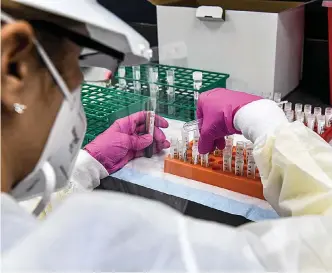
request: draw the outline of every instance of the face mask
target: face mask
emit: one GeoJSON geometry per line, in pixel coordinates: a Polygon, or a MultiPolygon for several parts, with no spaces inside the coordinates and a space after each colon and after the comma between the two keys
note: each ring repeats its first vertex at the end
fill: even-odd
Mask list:
{"type": "MultiPolygon", "coordinates": [[[[81,90],[78,88],[72,92],[69,91],[65,83],[42,47],[36,39],[34,43],[39,54],[57,84],[64,95],[64,98],[50,133],[46,144],[39,160],[32,172],[15,186],[11,193],[14,198],[18,200],[25,200],[37,196],[42,195],[42,199],[34,211],[37,215],[42,211],[49,202],[53,191],[60,189],[66,186],[71,175],[75,161],[83,141],[86,129],[86,120],[81,101],[81,90]]],[[[5,22],[10,23],[15,20],[2,12],[1,17],[5,22]]]]}

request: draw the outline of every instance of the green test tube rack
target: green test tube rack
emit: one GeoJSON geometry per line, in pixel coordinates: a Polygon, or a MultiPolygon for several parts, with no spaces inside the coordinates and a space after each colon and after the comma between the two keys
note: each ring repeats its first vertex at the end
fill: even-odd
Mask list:
{"type": "Polygon", "coordinates": [[[81,98],[87,120],[87,131],[84,139],[83,146],[84,146],[90,142],[98,135],[107,129],[115,120],[146,109],[146,104],[149,100],[149,98],[144,96],[122,91],[115,88],[108,88],[87,84],[83,84],[82,87],[82,98],[81,98]]]}
{"type": "Polygon", "coordinates": [[[201,93],[218,87],[222,88],[226,88],[226,82],[230,75],[221,73],[202,70],[157,64],[140,65],[140,80],[134,80],[132,68],[131,66],[125,67],[126,72],[124,77],[120,77],[117,73],[112,83],[116,88],[120,88],[119,80],[124,79],[126,82],[126,88],[121,87],[123,91],[135,94],[140,94],[146,96],[150,96],[149,79],[149,68],[158,67],[158,80],[156,83],[159,89],[157,108],[157,114],[170,118],[185,121],[190,121],[195,119],[195,109],[194,92],[197,91],[201,93]],[[194,90],[193,73],[197,71],[202,72],[202,87],[198,90],[194,90]],[[174,72],[174,85],[169,85],[166,79],[167,71],[172,69],[174,72]],[[175,93],[174,99],[170,101],[168,96],[170,88],[173,88],[173,92],[175,93]],[[135,82],[140,82],[141,89],[139,93],[135,87],[135,82]]]}

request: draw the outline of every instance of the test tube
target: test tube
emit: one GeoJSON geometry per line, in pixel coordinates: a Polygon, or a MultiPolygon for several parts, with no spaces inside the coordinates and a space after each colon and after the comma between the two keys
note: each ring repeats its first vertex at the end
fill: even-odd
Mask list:
{"type": "Polygon", "coordinates": [[[253,144],[251,142],[247,142],[245,147],[246,149],[246,162],[248,162],[248,158],[252,156],[253,156],[253,144]]]}
{"type": "Polygon", "coordinates": [[[223,154],[223,171],[226,172],[231,172],[232,170],[232,151],[228,149],[224,149],[223,154]]]}
{"type": "Polygon", "coordinates": [[[255,178],[256,168],[256,164],[253,156],[252,155],[247,158],[247,177],[250,178],[255,178]]]}
{"type": "Polygon", "coordinates": [[[170,150],[170,158],[172,159],[177,158],[177,139],[171,138],[170,143],[171,141],[170,150]]]}
{"type": "Polygon", "coordinates": [[[141,93],[141,85],[140,81],[141,77],[140,66],[134,66],[132,67],[132,71],[134,82],[133,80],[134,89],[134,93],[139,94],[141,93]]]}
{"type": "Polygon", "coordinates": [[[119,67],[118,71],[119,79],[119,88],[122,89],[126,89],[127,84],[125,78],[124,80],[126,73],[126,68],[124,66],[120,66],[122,67],[119,67]]]}
{"type": "Polygon", "coordinates": [[[310,113],[311,115],[312,109],[312,105],[308,104],[307,104],[305,105],[304,106],[304,111],[305,119],[305,123],[309,122],[308,121],[307,118],[310,113]]]}
{"type": "Polygon", "coordinates": [[[242,156],[236,156],[235,161],[235,175],[239,176],[243,176],[244,160],[243,154],[242,156]]]}
{"type": "Polygon", "coordinates": [[[193,145],[192,152],[192,162],[194,165],[198,165],[199,163],[199,158],[198,145],[193,145]]]}
{"type": "Polygon", "coordinates": [[[326,108],[325,109],[325,126],[327,127],[331,127],[332,125],[332,107],[328,107],[326,108]]]}
{"type": "Polygon", "coordinates": [[[202,154],[201,157],[201,166],[205,167],[209,167],[209,153],[205,153],[207,154],[202,154]]]}
{"type": "Polygon", "coordinates": [[[237,158],[239,156],[243,156],[244,154],[244,142],[242,141],[238,141],[236,144],[236,154],[237,158]]]}
{"type": "Polygon", "coordinates": [[[277,103],[281,102],[281,93],[277,92],[274,93],[274,98],[273,98],[276,103],[277,101],[277,103]]]}
{"type": "Polygon", "coordinates": [[[183,161],[186,162],[187,162],[187,151],[189,147],[189,132],[188,132],[183,129],[182,130],[182,135],[183,149],[182,154],[183,152],[183,161]]]}
{"type": "Polygon", "coordinates": [[[175,101],[175,90],[173,86],[174,84],[174,70],[172,69],[166,71],[166,80],[169,86],[166,92],[167,92],[167,97],[169,105],[168,106],[168,114],[170,115],[174,115],[175,113],[175,107],[176,106],[172,105],[175,101]]]}
{"type": "Polygon", "coordinates": [[[295,113],[300,112],[302,112],[303,108],[303,105],[301,103],[297,103],[296,102],[295,107],[294,109],[295,113]]]}
{"type": "Polygon", "coordinates": [[[179,141],[178,139],[177,145],[178,155],[178,159],[182,161],[183,161],[183,145],[182,141],[179,141]]]}
{"type": "Polygon", "coordinates": [[[199,136],[199,130],[197,129],[195,131],[194,129],[193,143],[193,147],[195,144],[198,148],[199,136]]]}
{"type": "Polygon", "coordinates": [[[193,72],[193,86],[195,91],[194,92],[194,98],[195,106],[197,106],[198,99],[199,95],[199,90],[201,89],[202,85],[203,76],[202,72],[198,71],[194,71],[196,72],[193,72]]]}
{"type": "MultiPolygon", "coordinates": [[[[155,115],[155,110],[151,110],[151,107],[148,108],[150,108],[148,112],[147,110],[146,123],[146,127],[147,133],[151,135],[153,138],[154,133],[155,115]]],[[[153,154],[153,149],[154,143],[153,143],[147,147],[144,151],[145,155],[146,156],[144,157],[151,158],[153,154]]]]}
{"type": "Polygon", "coordinates": [[[295,111],[291,110],[286,112],[285,111],[286,117],[287,118],[289,122],[293,122],[294,120],[294,112],[295,111]]]}
{"type": "Polygon", "coordinates": [[[296,115],[296,120],[301,122],[304,123],[304,113],[302,112],[297,112],[296,115]]]}
{"type": "Polygon", "coordinates": [[[292,110],[292,103],[291,102],[287,102],[286,104],[285,102],[284,108],[284,112],[287,112],[292,110]]]}
{"type": "Polygon", "coordinates": [[[307,115],[307,127],[312,130],[314,130],[315,124],[315,118],[314,114],[311,114],[311,113],[307,115]]]}
{"type": "Polygon", "coordinates": [[[322,134],[324,133],[325,125],[325,116],[323,115],[318,115],[317,118],[317,133],[321,135],[322,134]]]}

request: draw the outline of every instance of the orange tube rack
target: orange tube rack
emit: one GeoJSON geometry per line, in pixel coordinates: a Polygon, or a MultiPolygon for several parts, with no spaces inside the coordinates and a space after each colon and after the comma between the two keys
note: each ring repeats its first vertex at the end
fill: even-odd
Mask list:
{"type": "MultiPolygon", "coordinates": [[[[164,167],[164,172],[194,180],[240,193],[261,199],[264,199],[263,192],[263,187],[258,172],[256,172],[256,178],[247,178],[247,166],[245,161],[244,165],[243,176],[236,176],[234,170],[234,155],[232,161],[232,172],[225,172],[222,170],[223,164],[223,156],[216,156],[212,154],[209,155],[209,167],[204,167],[200,165],[195,165],[191,163],[191,149],[188,152],[188,162],[184,162],[178,159],[171,159],[170,156],[165,158],[164,167]]],[[[233,152],[234,154],[234,147],[233,152]]]]}

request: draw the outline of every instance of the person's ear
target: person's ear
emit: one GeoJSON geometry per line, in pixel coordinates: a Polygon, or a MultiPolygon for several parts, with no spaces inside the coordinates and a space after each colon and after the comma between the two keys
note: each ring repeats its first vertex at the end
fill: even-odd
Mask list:
{"type": "Polygon", "coordinates": [[[27,62],[31,61],[31,54],[33,47],[34,32],[30,24],[22,21],[3,25],[1,29],[1,82],[2,80],[1,101],[2,107],[8,110],[14,110],[13,106],[15,103],[24,104],[22,96],[25,78],[28,73],[28,69],[27,62]]]}

